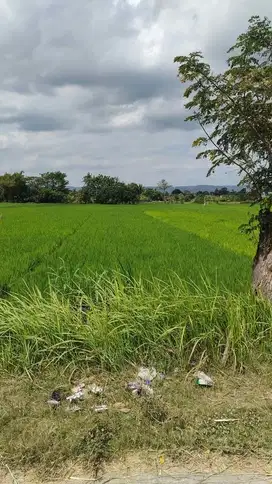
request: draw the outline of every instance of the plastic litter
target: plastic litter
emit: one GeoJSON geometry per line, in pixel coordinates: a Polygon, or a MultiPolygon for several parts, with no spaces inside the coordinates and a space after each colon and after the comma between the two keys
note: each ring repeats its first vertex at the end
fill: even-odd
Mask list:
{"type": "Polygon", "coordinates": [[[143,384],[141,388],[141,394],[148,396],[152,396],[154,395],[154,391],[152,387],[148,385],[144,384],[143,384]]]}
{"type": "Polygon", "coordinates": [[[163,454],[159,456],[159,461],[160,465],[163,465],[165,462],[165,457],[163,454]]]}
{"type": "Polygon", "coordinates": [[[127,385],[127,389],[132,392],[133,395],[136,396],[141,394],[141,384],[138,382],[129,382],[127,385]]]}
{"type": "Polygon", "coordinates": [[[131,391],[131,393],[135,396],[153,396],[154,392],[153,388],[149,385],[145,383],[133,382],[129,382],[127,386],[127,389],[131,391]]]}
{"type": "Polygon", "coordinates": [[[196,381],[197,385],[202,386],[209,387],[213,386],[214,383],[211,377],[210,377],[203,372],[199,371],[196,375],[197,379],[196,381]]]}
{"type": "Polygon", "coordinates": [[[153,367],[149,368],[145,367],[140,367],[139,370],[138,374],[138,378],[145,381],[150,381],[150,382],[156,378],[157,374],[157,372],[155,368],[153,367]]]}
{"type": "Polygon", "coordinates": [[[72,394],[66,397],[66,401],[67,399],[70,403],[75,402],[84,398],[84,391],[85,385],[86,384],[82,383],[81,384],[77,386],[72,388],[72,394]]]}
{"type": "Polygon", "coordinates": [[[159,467],[158,472],[159,476],[162,476],[162,470],[163,466],[165,463],[165,457],[163,454],[159,456],[159,467]]]}
{"type": "Polygon", "coordinates": [[[85,383],[81,383],[77,385],[73,387],[72,387],[71,391],[73,392],[71,393],[76,393],[80,391],[84,391],[83,390],[85,387],[85,383]]]}
{"type": "Polygon", "coordinates": [[[79,391],[75,393],[74,393],[71,395],[67,397],[66,396],[66,400],[70,402],[70,403],[73,402],[80,400],[84,398],[84,393],[83,391],[79,391]]]}
{"type": "Polygon", "coordinates": [[[55,407],[59,406],[61,402],[61,395],[59,390],[54,390],[51,395],[50,399],[47,402],[50,406],[55,407]]]}
{"type": "Polygon", "coordinates": [[[217,423],[227,423],[239,421],[239,419],[237,418],[223,418],[219,419],[214,419],[214,422],[217,423]]]}
{"type": "Polygon", "coordinates": [[[49,399],[47,402],[50,406],[55,407],[59,406],[60,405],[60,401],[53,399],[49,399]]]}
{"type": "Polygon", "coordinates": [[[78,405],[74,405],[72,406],[68,406],[65,410],[66,412],[71,413],[75,413],[82,410],[81,407],[77,406],[78,405]]]}
{"type": "Polygon", "coordinates": [[[59,402],[61,401],[61,395],[59,390],[54,390],[51,395],[51,400],[55,400],[59,402]]]}
{"type": "Polygon", "coordinates": [[[104,412],[108,410],[108,406],[104,404],[105,405],[101,405],[95,406],[93,408],[96,413],[100,413],[104,412]]]}
{"type": "MultiPolygon", "coordinates": [[[[127,389],[135,396],[154,396],[154,391],[152,387],[152,381],[157,377],[157,370],[153,367],[150,368],[146,367],[140,367],[137,376],[139,380],[137,381],[132,381],[127,384],[127,389]]],[[[165,374],[161,374],[160,378],[165,378],[165,374]]]]}
{"type": "Polygon", "coordinates": [[[87,389],[89,393],[94,393],[92,394],[98,395],[102,394],[104,390],[103,388],[99,386],[94,383],[93,384],[87,387],[87,389]]]}
{"type": "Polygon", "coordinates": [[[141,385],[139,382],[129,382],[127,385],[127,389],[132,390],[140,389],[141,385]]]}

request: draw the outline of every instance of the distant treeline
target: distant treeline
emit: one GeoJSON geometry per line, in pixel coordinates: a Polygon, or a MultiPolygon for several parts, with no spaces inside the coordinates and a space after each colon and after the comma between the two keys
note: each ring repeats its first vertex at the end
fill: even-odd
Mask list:
{"type": "Polygon", "coordinates": [[[182,192],[180,189],[174,189],[169,196],[167,201],[172,201],[174,198],[174,201],[182,203],[187,202],[193,202],[203,204],[212,202],[217,203],[228,203],[234,202],[241,203],[250,202],[254,201],[255,197],[254,193],[246,190],[246,188],[242,188],[241,190],[229,190],[225,187],[217,188],[213,191],[199,191],[195,193],[186,190],[182,192]]]}
{"type": "Polygon", "coordinates": [[[79,189],[70,189],[66,173],[57,171],[43,173],[38,176],[27,176],[22,172],[6,173],[0,177],[0,202],[33,203],[78,203],[87,204],[91,203],[106,204],[135,204],[141,201],[150,202],[161,201],[177,203],[193,202],[198,203],[206,203],[214,201],[237,202],[244,202],[252,200],[254,197],[244,188],[239,191],[230,191],[226,188],[217,189],[213,192],[201,191],[194,193],[187,191],[182,192],[180,189],[174,189],[169,193],[159,188],[144,188],[141,184],[131,183],[127,184],[114,177],[103,175],[93,175],[89,173],[83,178],[83,186],[79,189]]]}
{"type": "Polygon", "coordinates": [[[29,202],[38,203],[88,203],[111,204],[134,204],[140,202],[140,197],[143,191],[143,187],[135,183],[126,184],[122,182],[117,178],[103,175],[91,175],[89,172],[83,179],[83,186],[78,190],[70,190],[67,175],[59,171],[42,173],[38,176],[25,176],[23,172],[17,172],[0,176],[0,201],[5,202],[10,202],[25,203],[29,202]]]}

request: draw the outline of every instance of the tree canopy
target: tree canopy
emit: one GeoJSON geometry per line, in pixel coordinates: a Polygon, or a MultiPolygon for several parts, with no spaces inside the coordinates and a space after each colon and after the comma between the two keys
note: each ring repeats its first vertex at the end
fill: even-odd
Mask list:
{"type": "Polygon", "coordinates": [[[196,158],[209,158],[211,165],[208,175],[214,172],[215,168],[222,164],[236,166],[241,179],[241,184],[248,186],[256,190],[256,202],[262,202],[266,194],[265,206],[271,206],[272,202],[271,184],[272,180],[272,29],[270,19],[254,16],[249,21],[249,26],[247,32],[240,35],[234,45],[228,50],[227,69],[222,73],[216,73],[212,71],[211,66],[203,61],[203,56],[201,52],[194,52],[186,56],[175,57],[174,62],[179,63],[178,74],[180,81],[187,84],[184,91],[184,97],[189,100],[184,106],[193,112],[186,120],[198,123],[205,134],[194,141],[193,146],[202,146],[206,148],[198,154],[196,158]]]}
{"type": "Polygon", "coordinates": [[[141,185],[134,183],[125,184],[117,178],[104,175],[93,175],[89,173],[83,178],[83,187],[76,190],[69,189],[69,184],[66,173],[57,171],[43,173],[38,176],[25,176],[23,172],[7,173],[0,177],[0,201],[9,202],[59,203],[88,203],[111,204],[134,204],[139,202],[143,189],[141,185]]]}
{"type": "Polygon", "coordinates": [[[254,264],[253,278],[255,287],[272,299],[272,273],[269,267],[269,258],[272,262],[272,216],[271,212],[272,200],[272,29],[271,22],[266,16],[263,20],[258,16],[254,16],[249,19],[248,30],[237,37],[236,43],[228,50],[226,71],[220,73],[214,72],[209,64],[205,62],[201,52],[193,52],[188,55],[175,57],[174,62],[179,64],[178,77],[185,86],[184,90],[185,106],[191,113],[186,120],[199,124],[205,134],[194,141],[193,146],[205,148],[197,155],[197,158],[208,158],[212,164],[207,174],[209,175],[222,164],[236,167],[242,184],[250,189],[254,202],[259,204],[260,208],[258,215],[251,218],[251,222],[260,229],[260,237],[254,264]]]}
{"type": "Polygon", "coordinates": [[[98,175],[93,175],[89,173],[83,178],[82,199],[84,203],[114,204],[134,204],[139,202],[143,187],[135,183],[126,184],[120,181],[117,177],[113,177],[100,174],[98,175]]]}

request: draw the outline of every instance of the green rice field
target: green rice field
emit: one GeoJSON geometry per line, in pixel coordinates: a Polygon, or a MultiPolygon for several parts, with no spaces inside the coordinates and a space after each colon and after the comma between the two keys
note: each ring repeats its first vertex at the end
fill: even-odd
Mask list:
{"type": "Polygon", "coordinates": [[[272,330],[272,306],[266,301],[253,295],[251,289],[251,266],[255,250],[254,243],[239,232],[238,227],[247,221],[250,207],[243,205],[169,205],[161,203],[135,206],[62,205],[2,205],[0,236],[1,249],[0,348],[1,368],[27,371],[58,363],[78,367],[86,364],[101,368],[114,369],[133,363],[152,361],[166,367],[205,357],[220,363],[238,366],[256,359],[270,361],[272,330]]]}
{"type": "Polygon", "coordinates": [[[35,285],[42,289],[46,288],[49,273],[58,272],[65,266],[65,271],[69,273],[91,271],[98,272],[114,270],[128,273],[134,277],[140,276],[147,278],[152,275],[167,281],[174,272],[181,278],[199,285],[203,277],[213,284],[226,287],[234,291],[247,289],[250,282],[252,258],[254,254],[254,244],[238,231],[239,226],[247,221],[250,207],[243,205],[210,205],[206,206],[194,204],[182,205],[149,204],[136,206],[58,205],[31,205],[1,204],[0,209],[2,216],[0,224],[1,267],[0,278],[0,287],[7,286],[19,294],[24,289],[26,284],[31,287],[35,285]]]}

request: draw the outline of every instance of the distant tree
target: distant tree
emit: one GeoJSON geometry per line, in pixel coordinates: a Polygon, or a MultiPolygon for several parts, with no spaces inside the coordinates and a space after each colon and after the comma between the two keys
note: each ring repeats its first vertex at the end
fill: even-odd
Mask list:
{"type": "Polygon", "coordinates": [[[157,186],[159,190],[162,190],[160,191],[162,192],[164,199],[168,190],[171,186],[165,179],[162,179],[162,180],[158,182],[157,186]]]}
{"type": "Polygon", "coordinates": [[[6,173],[0,177],[0,188],[2,201],[9,202],[21,202],[25,201],[27,194],[27,189],[26,180],[23,171],[19,172],[15,172],[11,174],[6,173]]]}
{"type": "Polygon", "coordinates": [[[173,198],[176,203],[184,203],[184,195],[182,193],[178,193],[173,195],[173,193],[172,191],[171,198],[173,198]]]}
{"type": "Polygon", "coordinates": [[[73,189],[71,190],[69,190],[69,192],[67,196],[67,202],[73,204],[82,203],[81,196],[81,190],[73,189]]]}
{"type": "Polygon", "coordinates": [[[170,193],[173,195],[180,195],[182,192],[180,189],[176,188],[170,193]]]}
{"type": "Polygon", "coordinates": [[[34,201],[38,203],[62,203],[67,202],[68,193],[69,193],[67,176],[65,173],[58,171],[55,172],[50,172],[42,173],[38,178],[37,176],[34,180],[33,176],[31,182],[32,189],[35,193],[34,197],[34,201]]]}
{"type": "Polygon", "coordinates": [[[204,204],[205,200],[205,195],[203,194],[197,194],[194,200],[194,203],[203,204],[204,204]]]}
{"type": "Polygon", "coordinates": [[[81,195],[83,203],[115,204],[134,204],[139,202],[143,187],[135,183],[127,184],[121,182],[117,177],[113,177],[100,174],[98,175],[93,175],[89,173],[83,178],[83,187],[81,191],[81,195]]]}
{"type": "Polygon", "coordinates": [[[40,184],[45,188],[54,191],[67,193],[68,191],[68,186],[69,182],[68,182],[66,173],[60,172],[61,171],[56,171],[54,172],[50,172],[42,173],[40,176],[40,184]]]}
{"type": "Polygon", "coordinates": [[[31,202],[38,203],[39,201],[39,193],[40,185],[39,183],[40,177],[36,176],[29,176],[27,177],[26,178],[27,192],[27,196],[26,201],[31,202]]]}
{"type": "Polygon", "coordinates": [[[89,173],[83,178],[83,186],[82,190],[83,196],[85,203],[98,203],[102,204],[107,203],[115,203],[116,197],[117,187],[120,183],[118,178],[104,175],[101,174],[97,175],[93,175],[89,173]]]}
{"type": "Polygon", "coordinates": [[[3,189],[2,185],[0,185],[0,202],[3,202],[4,200],[4,187],[3,189]]]}
{"type": "Polygon", "coordinates": [[[122,184],[124,185],[123,198],[122,203],[126,203],[133,204],[139,203],[141,195],[143,192],[143,186],[139,184],[133,183],[129,183],[131,184],[122,184]]]}
{"type": "Polygon", "coordinates": [[[147,200],[151,202],[152,201],[162,201],[163,199],[162,193],[158,190],[153,188],[148,188],[144,190],[143,193],[147,200]]]}
{"type": "Polygon", "coordinates": [[[192,193],[188,191],[185,191],[184,194],[184,200],[185,202],[189,202],[193,200],[195,197],[196,196],[192,193]]]}
{"type": "Polygon", "coordinates": [[[210,175],[220,165],[235,166],[241,176],[241,185],[248,187],[253,195],[253,201],[259,205],[258,215],[251,217],[249,226],[243,228],[246,230],[259,229],[259,242],[253,266],[253,288],[272,300],[272,155],[272,32],[271,21],[267,18],[262,19],[256,15],[249,20],[248,30],[237,38],[236,44],[229,49],[226,70],[220,74],[212,72],[210,65],[204,62],[201,52],[194,52],[186,56],[177,57],[173,60],[179,64],[179,79],[185,86],[184,97],[188,100],[184,106],[193,112],[186,120],[198,122],[204,132],[203,136],[194,141],[193,146],[203,146],[204,150],[198,154],[196,158],[208,158],[211,162],[210,175]]]}
{"type": "Polygon", "coordinates": [[[247,201],[248,200],[248,196],[246,188],[241,189],[240,191],[236,192],[236,197],[238,201],[243,202],[247,201]]]}
{"type": "Polygon", "coordinates": [[[126,184],[122,182],[117,178],[104,175],[91,175],[89,172],[83,179],[84,184],[81,190],[68,190],[68,184],[67,175],[59,171],[42,173],[38,176],[24,176],[23,172],[18,172],[11,174],[6,173],[0,177],[0,201],[15,202],[50,203],[72,203],[129,204],[139,203],[143,190],[143,186],[139,184],[133,183],[126,184]]]}
{"type": "Polygon", "coordinates": [[[216,188],[214,194],[217,196],[228,195],[229,193],[228,189],[225,187],[221,187],[223,188],[216,188]]]}

